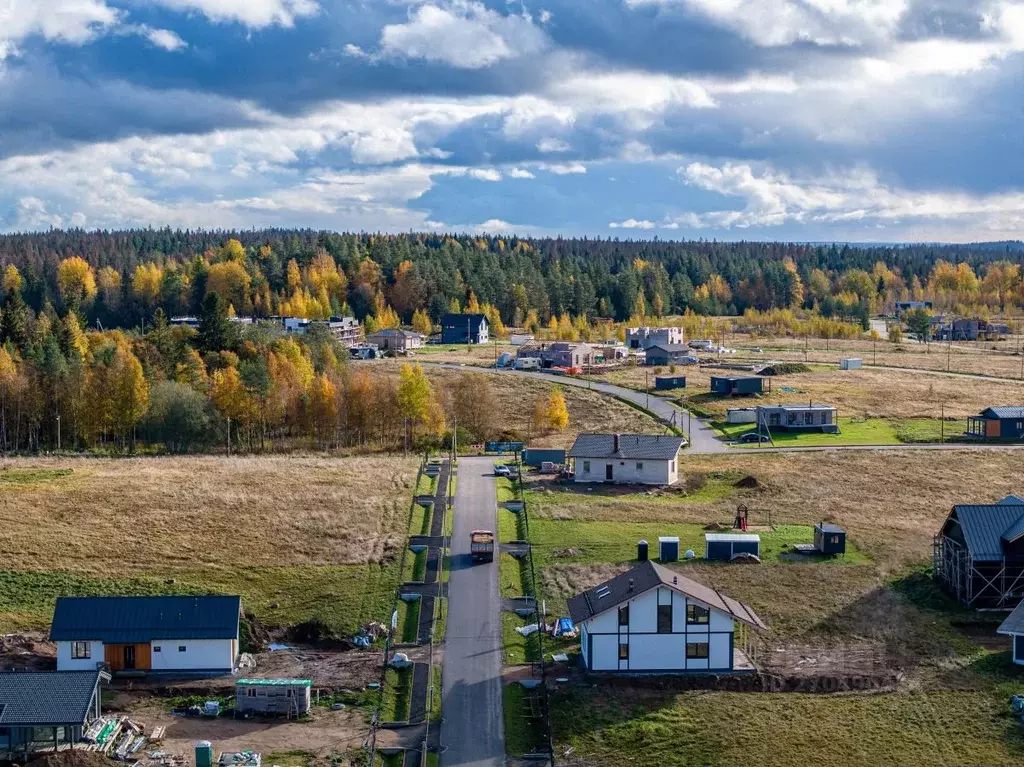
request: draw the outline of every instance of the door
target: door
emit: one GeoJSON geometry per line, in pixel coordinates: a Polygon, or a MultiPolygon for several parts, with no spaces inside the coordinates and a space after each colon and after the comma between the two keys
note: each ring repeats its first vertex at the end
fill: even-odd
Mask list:
{"type": "Polygon", "coordinates": [[[1001,436],[1000,431],[1001,422],[998,420],[993,419],[985,421],[985,436],[991,438],[998,438],[1001,436]]]}
{"type": "Polygon", "coordinates": [[[613,481],[613,464],[606,464],[606,481],[613,481]]]}
{"type": "Polygon", "coordinates": [[[123,668],[126,670],[132,670],[136,668],[136,654],[134,645],[125,645],[123,648],[123,668]]]}

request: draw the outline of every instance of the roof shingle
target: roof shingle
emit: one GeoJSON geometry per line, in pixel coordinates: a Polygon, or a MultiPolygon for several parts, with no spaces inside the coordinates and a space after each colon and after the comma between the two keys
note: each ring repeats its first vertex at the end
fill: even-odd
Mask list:
{"type": "Polygon", "coordinates": [[[238,635],[240,608],[240,596],[213,595],[209,596],[134,596],[112,597],[60,597],[57,601],[50,633],[52,641],[102,641],[106,643],[145,643],[155,639],[235,639],[238,635]]]}
{"type": "Polygon", "coordinates": [[[77,726],[85,723],[101,671],[24,671],[0,673],[0,727],[59,725],[77,726]]]}
{"type": "Polygon", "coordinates": [[[618,435],[618,451],[615,447],[616,434],[579,434],[567,456],[577,458],[616,458],[630,460],[671,460],[675,458],[684,442],[684,438],[668,435],[646,435],[624,434],[618,435]]]}

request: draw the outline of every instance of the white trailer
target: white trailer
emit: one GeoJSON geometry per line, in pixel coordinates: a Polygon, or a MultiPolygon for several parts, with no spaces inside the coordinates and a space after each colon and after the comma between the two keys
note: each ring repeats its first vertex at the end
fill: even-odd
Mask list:
{"type": "Polygon", "coordinates": [[[514,369],[519,370],[539,370],[541,366],[541,360],[537,357],[518,357],[514,363],[514,369]]]}
{"type": "Polygon", "coordinates": [[[864,366],[861,358],[842,358],[840,361],[840,370],[851,370],[860,369],[864,366]]]}

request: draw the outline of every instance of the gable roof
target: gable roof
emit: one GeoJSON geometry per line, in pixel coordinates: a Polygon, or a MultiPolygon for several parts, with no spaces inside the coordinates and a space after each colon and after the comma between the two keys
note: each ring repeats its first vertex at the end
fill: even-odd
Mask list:
{"type": "Polygon", "coordinates": [[[156,639],[235,639],[239,634],[240,596],[208,596],[135,596],[113,597],[61,597],[57,600],[50,635],[52,641],[102,641],[106,643],[144,643],[156,639]]]}
{"type": "Polygon", "coordinates": [[[947,533],[952,523],[958,523],[963,535],[968,551],[973,559],[980,561],[998,561],[1004,558],[1003,541],[1010,542],[1024,534],[1024,504],[1015,496],[1008,496],[995,504],[970,504],[954,506],[942,529],[943,534],[947,533]]]}
{"type": "Polygon", "coordinates": [[[486,315],[482,314],[460,314],[450,313],[443,316],[440,321],[441,327],[464,328],[468,322],[473,332],[477,331],[482,323],[486,323],[486,315]]]}
{"type": "Polygon", "coordinates": [[[93,696],[100,677],[110,678],[98,670],[88,671],[21,671],[0,673],[0,727],[59,725],[79,726],[84,723],[93,702],[93,696]]]}
{"type": "Polygon", "coordinates": [[[383,328],[367,335],[370,337],[376,336],[397,337],[404,337],[408,338],[419,337],[423,337],[419,333],[405,329],[395,328],[383,328]]]}
{"type": "Polygon", "coordinates": [[[763,380],[763,376],[751,375],[728,375],[726,376],[711,376],[711,380],[724,380],[732,382],[750,380],[763,380]]]}
{"type": "Polygon", "coordinates": [[[1000,419],[1024,419],[1024,407],[997,406],[987,408],[980,414],[982,417],[1000,419]]]}
{"type": "Polygon", "coordinates": [[[1024,600],[1017,605],[1017,606],[1006,618],[997,629],[997,633],[1002,634],[1015,635],[1024,634],[1024,600]]]}
{"type": "Polygon", "coordinates": [[[658,586],[666,586],[686,596],[727,614],[730,618],[760,629],[768,628],[749,606],[667,568],[650,561],[645,561],[589,590],[571,597],[568,602],[569,612],[573,622],[579,624],[609,610],[658,586]]]}
{"type": "Polygon", "coordinates": [[[622,434],[618,435],[618,450],[615,449],[616,435],[586,433],[579,435],[567,455],[571,457],[590,458],[616,458],[630,460],[671,460],[675,458],[685,441],[683,438],[669,435],[648,435],[622,434]]]}

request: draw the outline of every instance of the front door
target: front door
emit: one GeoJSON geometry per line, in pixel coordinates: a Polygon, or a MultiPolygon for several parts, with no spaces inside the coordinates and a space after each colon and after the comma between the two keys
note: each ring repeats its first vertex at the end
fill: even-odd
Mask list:
{"type": "Polygon", "coordinates": [[[136,654],[134,645],[125,645],[123,648],[123,655],[124,663],[123,668],[127,670],[134,670],[136,667],[136,654]]]}
{"type": "Polygon", "coordinates": [[[613,481],[613,464],[606,464],[606,481],[613,481]]]}

